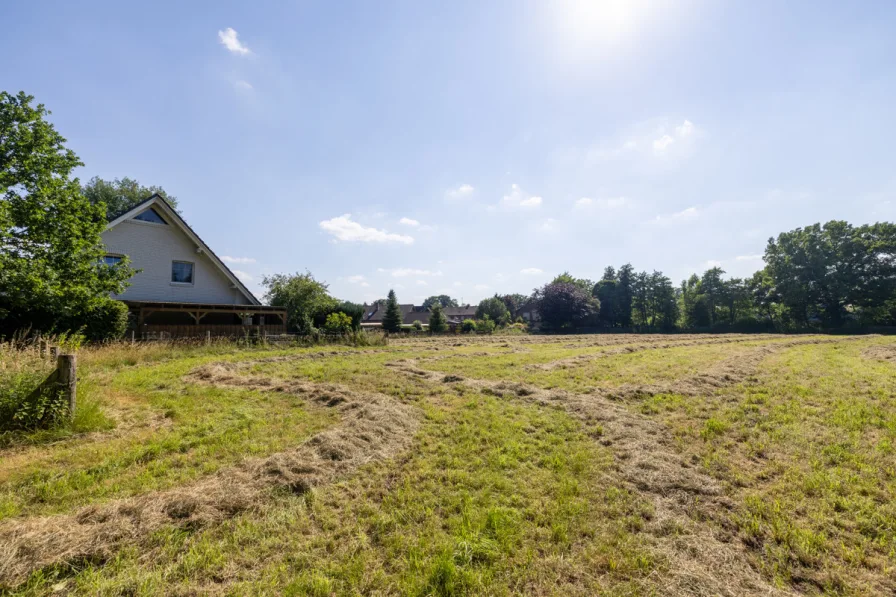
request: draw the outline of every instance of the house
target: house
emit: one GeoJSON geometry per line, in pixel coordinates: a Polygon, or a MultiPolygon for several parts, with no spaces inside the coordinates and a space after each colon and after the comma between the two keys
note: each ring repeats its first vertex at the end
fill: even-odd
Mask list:
{"type": "MultiPolygon", "coordinates": [[[[411,325],[416,321],[420,321],[424,326],[428,326],[431,313],[428,307],[418,306],[410,304],[398,304],[402,315],[403,325],[411,325]]],[[[466,305],[461,307],[451,307],[443,308],[443,312],[446,317],[447,323],[451,326],[459,325],[465,319],[474,319],[477,306],[466,305]]],[[[362,327],[380,327],[386,310],[385,304],[365,305],[363,318],[361,323],[362,327]]]]}
{"type": "Polygon", "coordinates": [[[107,250],[104,261],[110,265],[120,262],[126,255],[137,273],[129,280],[130,286],[114,298],[123,301],[132,311],[137,333],[145,337],[152,335],[188,336],[223,335],[242,335],[260,333],[284,333],[286,329],[286,309],[264,306],[163,198],[156,193],[110,221],[101,237],[107,250]]]}

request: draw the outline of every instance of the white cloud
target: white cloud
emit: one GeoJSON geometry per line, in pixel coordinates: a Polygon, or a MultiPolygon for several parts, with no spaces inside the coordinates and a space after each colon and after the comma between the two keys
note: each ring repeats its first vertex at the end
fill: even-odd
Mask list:
{"type": "Polygon", "coordinates": [[[717,260],[707,260],[704,264],[706,268],[709,268],[722,267],[722,262],[717,260]]]}
{"type": "Polygon", "coordinates": [[[249,264],[256,263],[256,259],[249,257],[233,257],[224,255],[221,256],[221,260],[227,263],[242,264],[249,264]]]}
{"type": "Polygon", "coordinates": [[[660,224],[669,224],[690,221],[697,218],[700,213],[696,206],[692,206],[677,212],[665,215],[657,215],[654,222],[660,224]]]}
{"type": "Polygon", "coordinates": [[[443,275],[441,271],[436,271],[408,268],[399,268],[389,269],[379,268],[376,270],[380,273],[389,273],[394,277],[425,276],[439,276],[443,275]]]}
{"type": "Polygon", "coordinates": [[[249,91],[253,90],[253,86],[246,81],[242,80],[238,80],[234,82],[234,85],[238,90],[249,91]]]}
{"type": "Polygon", "coordinates": [[[526,275],[535,275],[542,274],[543,270],[539,268],[531,267],[529,268],[525,268],[521,270],[520,271],[521,274],[526,275]]]}
{"type": "Polygon", "coordinates": [[[241,281],[245,282],[254,280],[254,277],[246,272],[236,269],[232,269],[233,274],[237,276],[241,281]]]}
{"type": "Polygon", "coordinates": [[[673,144],[675,140],[671,136],[664,134],[660,138],[653,141],[653,147],[655,152],[661,153],[665,151],[669,145],[673,144]]]}
{"type": "Polygon", "coordinates": [[[472,196],[474,191],[474,187],[468,184],[462,184],[454,189],[449,189],[445,194],[447,198],[452,199],[466,199],[472,196]]]}
{"type": "Polygon", "coordinates": [[[362,287],[369,287],[369,283],[366,280],[365,275],[355,275],[349,276],[344,279],[351,284],[357,284],[362,287]]]}
{"type": "Polygon", "coordinates": [[[422,286],[428,286],[428,284],[426,281],[422,280],[417,280],[416,283],[417,285],[422,286]]]}
{"type": "Polygon", "coordinates": [[[583,197],[574,202],[577,209],[587,209],[592,207],[602,209],[616,209],[624,207],[630,203],[627,197],[620,196],[618,197],[595,199],[583,197]]]}
{"type": "Polygon", "coordinates": [[[736,256],[735,259],[737,261],[758,261],[762,260],[764,256],[761,254],[756,254],[754,255],[746,255],[736,256]]]}
{"type": "Polygon", "coordinates": [[[455,287],[460,287],[464,284],[458,281],[457,281],[453,283],[454,288],[455,287]]]}
{"type": "Polygon", "coordinates": [[[414,240],[412,236],[397,234],[370,227],[365,227],[351,219],[350,213],[319,222],[319,227],[332,235],[339,241],[354,242],[388,243],[413,244],[414,240]]]}
{"type": "Polygon", "coordinates": [[[559,223],[559,221],[555,219],[551,218],[546,218],[542,223],[539,228],[542,232],[552,232],[556,230],[559,223]]]}
{"type": "Polygon", "coordinates": [[[694,133],[695,128],[692,122],[688,120],[685,120],[682,125],[675,127],[676,135],[680,138],[686,138],[694,133]]]}
{"type": "Polygon", "coordinates": [[[526,193],[516,184],[512,184],[510,193],[503,196],[501,204],[507,208],[521,208],[528,209],[540,207],[543,201],[542,197],[538,196],[531,196],[526,193]]]}
{"type": "Polygon", "coordinates": [[[243,55],[250,54],[250,49],[239,41],[237,32],[232,28],[227,28],[222,31],[218,30],[218,36],[221,44],[225,46],[229,51],[235,54],[243,55]]]}
{"type": "Polygon", "coordinates": [[[413,227],[418,227],[420,224],[420,222],[411,218],[403,217],[399,220],[399,224],[405,225],[413,227]]]}

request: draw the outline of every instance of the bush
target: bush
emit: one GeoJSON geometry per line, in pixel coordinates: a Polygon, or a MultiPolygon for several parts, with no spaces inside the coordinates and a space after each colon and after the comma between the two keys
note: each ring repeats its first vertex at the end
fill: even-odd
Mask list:
{"type": "Polygon", "coordinates": [[[487,315],[482,319],[475,323],[476,332],[479,334],[490,334],[494,332],[496,325],[496,323],[487,315]]]}
{"type": "Polygon", "coordinates": [[[421,321],[419,320],[415,320],[412,324],[413,329],[417,330],[418,331],[422,331],[423,329],[423,325],[421,321]]]}
{"type": "Polygon", "coordinates": [[[55,391],[47,391],[31,397],[32,392],[42,383],[53,370],[53,364],[45,358],[40,358],[32,351],[19,351],[10,344],[0,344],[0,432],[16,430],[25,430],[50,427],[63,420],[67,412],[67,402],[63,400],[60,393],[55,391]]]}
{"type": "Polygon", "coordinates": [[[440,303],[435,303],[431,309],[431,314],[429,324],[429,330],[433,333],[443,333],[448,327],[447,319],[444,314],[440,303]]]}
{"type": "Polygon", "coordinates": [[[74,321],[70,328],[74,330],[83,329],[83,334],[88,341],[95,342],[100,342],[119,339],[123,337],[127,328],[129,312],[127,306],[120,301],[109,299],[99,301],[83,315],[80,322],[74,321]]]}
{"type": "Polygon", "coordinates": [[[352,319],[349,315],[341,312],[336,312],[328,314],[324,327],[325,331],[331,334],[345,334],[350,332],[353,330],[352,319]]]}
{"type": "Polygon", "coordinates": [[[461,331],[464,333],[470,333],[476,331],[476,322],[471,319],[465,319],[461,325],[461,331]]]}

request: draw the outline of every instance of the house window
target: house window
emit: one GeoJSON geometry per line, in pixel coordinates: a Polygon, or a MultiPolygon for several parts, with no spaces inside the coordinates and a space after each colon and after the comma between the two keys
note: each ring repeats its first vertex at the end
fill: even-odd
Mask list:
{"type": "Polygon", "coordinates": [[[193,284],[193,263],[180,261],[172,261],[172,269],[171,282],[179,284],[193,284]]]}
{"type": "Polygon", "coordinates": [[[119,264],[123,260],[122,256],[118,255],[105,255],[102,259],[102,263],[110,267],[119,264]]]}
{"type": "Polygon", "coordinates": [[[152,208],[150,208],[142,212],[133,218],[135,220],[165,225],[168,223],[152,208]]]}

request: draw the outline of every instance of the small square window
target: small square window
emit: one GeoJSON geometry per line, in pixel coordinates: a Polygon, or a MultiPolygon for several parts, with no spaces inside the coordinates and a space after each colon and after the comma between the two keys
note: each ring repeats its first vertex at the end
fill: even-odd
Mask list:
{"type": "Polygon", "coordinates": [[[102,260],[103,264],[109,266],[113,266],[119,264],[122,260],[122,256],[116,255],[105,255],[102,260]]]}
{"type": "Polygon", "coordinates": [[[193,263],[178,261],[174,261],[172,264],[172,274],[171,279],[172,283],[189,284],[193,284],[193,263]]]}

